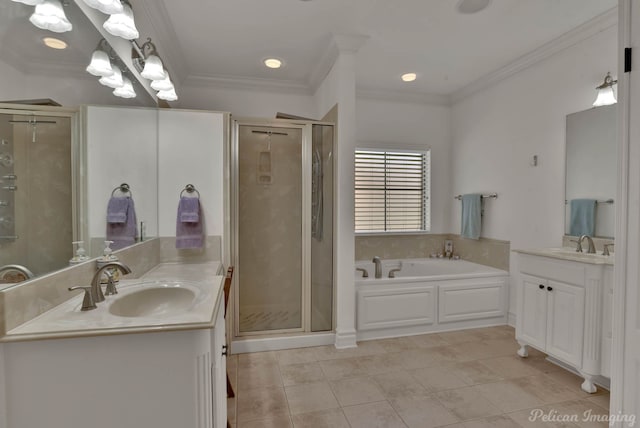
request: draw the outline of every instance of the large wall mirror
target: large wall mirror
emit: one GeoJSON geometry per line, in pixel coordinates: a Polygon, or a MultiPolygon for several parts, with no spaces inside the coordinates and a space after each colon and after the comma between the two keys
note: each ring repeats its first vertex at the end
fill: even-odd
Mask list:
{"type": "MultiPolygon", "coordinates": [[[[107,203],[114,189],[124,183],[129,183],[136,209],[138,226],[143,222],[147,238],[158,235],[157,194],[157,112],[154,99],[132,78],[138,96],[133,99],[116,98],[111,93],[113,89],[99,85],[97,78],[84,72],[92,53],[102,36],[74,2],[65,2],[65,13],[73,25],[73,30],[66,33],[53,33],[36,28],[28,20],[34,8],[18,2],[0,1],[0,68],[3,78],[0,88],[0,102],[13,101],[0,104],[0,268],[7,265],[23,266],[36,277],[66,267],[73,254],[72,241],[83,240],[88,253],[92,257],[101,254],[106,233],[105,219],[107,203]],[[137,107],[126,109],[100,106],[59,108],[26,104],[55,99],[71,91],[77,104],[104,103],[137,107]],[[65,50],[50,49],[43,44],[44,37],[56,37],[68,44],[65,50]],[[25,105],[14,102],[28,100],[25,105]]],[[[12,271],[4,278],[0,270],[0,289],[23,280],[25,275],[18,270],[12,271]]]]}
{"type": "Polygon", "coordinates": [[[566,172],[565,195],[566,200],[565,219],[565,235],[571,235],[573,231],[581,229],[574,224],[572,230],[572,201],[581,199],[594,201],[594,207],[595,215],[593,236],[605,238],[613,238],[614,234],[616,181],[617,177],[616,130],[616,117],[617,105],[598,107],[568,115],[566,121],[566,172]]]}

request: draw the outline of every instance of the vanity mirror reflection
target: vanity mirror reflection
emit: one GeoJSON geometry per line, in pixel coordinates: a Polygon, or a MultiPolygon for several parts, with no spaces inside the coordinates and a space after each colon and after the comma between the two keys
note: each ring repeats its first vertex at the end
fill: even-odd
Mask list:
{"type": "MultiPolygon", "coordinates": [[[[572,200],[583,199],[595,200],[595,230],[592,236],[603,238],[614,238],[614,232],[617,158],[616,149],[616,116],[617,104],[598,107],[568,115],[566,121],[566,169],[565,192],[566,205],[565,212],[565,235],[572,235],[571,212],[572,200]]],[[[573,231],[580,230],[574,226],[573,231]]]]}
{"type": "MultiPolygon", "coordinates": [[[[106,204],[114,188],[125,182],[131,185],[139,221],[145,221],[146,237],[157,236],[157,112],[155,108],[133,108],[124,113],[113,107],[62,108],[34,105],[24,104],[0,104],[0,237],[0,288],[25,279],[31,273],[38,276],[66,267],[73,254],[72,241],[83,240],[90,257],[101,254],[106,228],[106,204]],[[6,278],[2,279],[1,266],[18,265],[26,267],[26,271],[9,269],[6,278]]],[[[133,106],[155,106],[155,100],[132,78],[137,97],[130,100],[112,96],[113,89],[100,85],[96,77],[88,74],[85,69],[102,36],[75,2],[65,2],[64,11],[73,26],[72,32],[54,33],[36,28],[28,21],[34,7],[17,2],[3,1],[0,5],[0,102],[14,100],[52,100],[69,105],[96,103],[133,106]],[[54,37],[65,43],[66,49],[53,49],[44,45],[45,37],[54,37]]]]}

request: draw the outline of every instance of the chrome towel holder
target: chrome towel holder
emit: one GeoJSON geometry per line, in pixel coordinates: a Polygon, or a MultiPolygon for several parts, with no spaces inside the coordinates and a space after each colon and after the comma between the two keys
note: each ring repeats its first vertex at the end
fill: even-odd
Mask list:
{"type": "MultiPolygon", "coordinates": [[[[497,199],[498,195],[497,193],[492,193],[490,194],[485,194],[481,195],[481,197],[482,199],[491,198],[497,199]]],[[[462,199],[462,195],[458,195],[454,197],[455,199],[460,200],[462,199]]]]}
{"type": "Polygon", "coordinates": [[[181,191],[179,196],[182,197],[183,193],[186,192],[189,194],[193,194],[195,192],[197,195],[198,200],[200,198],[200,194],[193,184],[187,184],[183,190],[181,191]]]}
{"type": "Polygon", "coordinates": [[[114,196],[117,191],[119,191],[123,194],[129,194],[129,197],[132,197],[132,191],[130,190],[130,186],[126,183],[122,183],[122,184],[115,188],[113,190],[111,194],[112,198],[114,196]]]}

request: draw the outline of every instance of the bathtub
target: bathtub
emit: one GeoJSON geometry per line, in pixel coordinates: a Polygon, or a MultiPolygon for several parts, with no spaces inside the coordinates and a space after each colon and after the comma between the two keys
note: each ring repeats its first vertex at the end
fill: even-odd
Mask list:
{"type": "Polygon", "coordinates": [[[356,268],[364,268],[369,275],[365,279],[361,271],[355,271],[356,299],[356,323],[358,340],[365,340],[490,326],[507,324],[508,283],[509,272],[462,260],[436,259],[382,260],[382,278],[374,279],[375,267],[373,261],[357,261],[356,268]],[[389,272],[393,269],[401,269],[394,272],[395,278],[389,278],[389,272]]]}

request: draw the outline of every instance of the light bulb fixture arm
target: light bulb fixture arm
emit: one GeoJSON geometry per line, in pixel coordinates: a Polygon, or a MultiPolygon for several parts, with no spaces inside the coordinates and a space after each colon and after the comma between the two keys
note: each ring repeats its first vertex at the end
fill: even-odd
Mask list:
{"type": "Polygon", "coordinates": [[[604,82],[600,85],[596,87],[597,90],[604,89],[610,87],[611,87],[616,84],[617,84],[618,80],[613,80],[609,71],[605,77],[604,82]]]}

